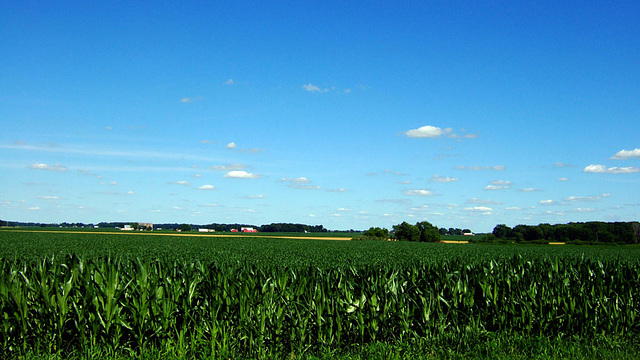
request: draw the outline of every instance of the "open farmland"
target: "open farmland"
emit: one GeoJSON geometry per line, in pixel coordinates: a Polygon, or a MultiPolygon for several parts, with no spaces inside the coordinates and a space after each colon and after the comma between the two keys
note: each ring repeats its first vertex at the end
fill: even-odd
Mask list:
{"type": "MultiPolygon", "coordinates": [[[[39,354],[93,354],[107,357],[125,354],[136,356],[149,352],[187,358],[299,357],[383,344],[411,349],[410,354],[427,358],[478,351],[473,345],[496,337],[511,348],[518,339],[555,339],[559,342],[577,341],[582,344],[604,338],[606,344],[623,344],[623,355],[638,349],[631,339],[640,336],[640,247],[588,247],[564,246],[447,244],[365,241],[329,241],[240,237],[210,237],[144,236],[126,233],[17,232],[0,230],[0,289],[2,358],[17,357],[34,351],[39,354]]],[[[523,348],[532,347],[525,340],[523,348]]]]}

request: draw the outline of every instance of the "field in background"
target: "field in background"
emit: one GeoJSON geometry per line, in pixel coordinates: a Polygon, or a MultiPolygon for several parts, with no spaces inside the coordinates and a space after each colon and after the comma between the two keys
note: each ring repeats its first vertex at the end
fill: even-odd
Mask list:
{"type": "Polygon", "coordinates": [[[638,352],[640,304],[640,246],[574,246],[449,244],[371,241],[327,241],[237,236],[230,237],[157,235],[151,236],[122,232],[20,232],[2,228],[0,235],[0,357],[53,355],[62,358],[73,354],[96,358],[147,356],[151,358],[304,358],[316,355],[332,358],[389,358],[426,358],[507,357],[511,355],[584,358],[633,358],[638,352]]]}

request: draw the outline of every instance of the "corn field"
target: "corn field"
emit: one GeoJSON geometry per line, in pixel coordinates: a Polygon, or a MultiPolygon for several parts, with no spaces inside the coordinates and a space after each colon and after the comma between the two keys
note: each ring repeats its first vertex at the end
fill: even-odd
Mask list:
{"type": "Polygon", "coordinates": [[[598,260],[582,257],[525,257],[517,254],[508,257],[470,262],[461,257],[440,258],[435,261],[368,265],[344,263],[338,266],[290,265],[279,266],[258,261],[239,261],[222,264],[215,261],[106,256],[91,257],[79,255],[49,256],[37,260],[18,257],[0,258],[0,357],[5,358],[31,351],[56,353],[73,350],[81,352],[96,348],[139,350],[170,347],[197,351],[211,357],[229,358],[238,356],[265,357],[274,354],[302,354],[324,348],[338,348],[377,342],[400,342],[449,334],[462,336],[467,333],[490,332],[537,336],[578,336],[586,338],[610,334],[634,337],[640,335],[640,265],[639,261],[598,260]]]}

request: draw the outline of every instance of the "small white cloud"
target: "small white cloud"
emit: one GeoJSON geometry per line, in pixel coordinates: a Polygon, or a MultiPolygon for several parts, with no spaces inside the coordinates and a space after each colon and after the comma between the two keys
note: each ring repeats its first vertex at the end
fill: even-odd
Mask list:
{"type": "Polygon", "coordinates": [[[285,182],[297,184],[303,184],[310,183],[310,180],[305,177],[300,177],[296,178],[283,178],[279,181],[281,182],[285,182]]]}
{"type": "Polygon", "coordinates": [[[342,207],[335,210],[337,211],[346,212],[351,211],[351,209],[342,207]]]}
{"type": "Polygon", "coordinates": [[[234,80],[230,78],[229,80],[228,78],[227,82],[226,80],[224,84],[227,85],[232,85],[234,84],[234,80]]]}
{"type": "Polygon", "coordinates": [[[342,188],[332,189],[326,189],[327,192],[348,192],[349,190],[345,188],[344,188],[340,187],[342,188]]]}
{"type": "Polygon", "coordinates": [[[178,185],[189,186],[192,184],[187,181],[182,180],[178,181],[168,183],[170,184],[174,184],[178,185]]]}
{"type": "Polygon", "coordinates": [[[575,202],[595,202],[600,201],[600,197],[598,196],[580,197],[582,196],[571,196],[565,199],[566,201],[575,202]]]}
{"type": "Polygon", "coordinates": [[[57,196],[40,196],[39,199],[50,200],[56,200],[60,198],[57,196]]]}
{"type": "Polygon", "coordinates": [[[235,171],[230,171],[222,177],[227,178],[233,178],[252,179],[258,178],[261,176],[260,175],[249,173],[245,171],[237,170],[233,170],[235,171]]]}
{"type": "Polygon", "coordinates": [[[189,97],[185,97],[181,99],[181,102],[184,103],[189,103],[194,101],[194,99],[189,97]]]}
{"type": "Polygon", "coordinates": [[[111,181],[110,184],[111,186],[115,186],[119,184],[115,181],[111,181]]]}
{"type": "Polygon", "coordinates": [[[207,140],[202,140],[201,143],[204,144],[215,144],[215,141],[207,140]]]}
{"type": "Polygon", "coordinates": [[[598,211],[596,209],[592,208],[577,208],[573,209],[574,212],[585,213],[598,211]]]}
{"type": "Polygon", "coordinates": [[[556,204],[556,201],[548,199],[549,200],[542,200],[538,202],[538,204],[543,205],[552,205],[556,204]]]}
{"type": "Polygon", "coordinates": [[[235,142],[231,142],[229,143],[224,147],[227,149],[235,149],[237,146],[235,142]]]}
{"type": "Polygon", "coordinates": [[[216,188],[215,186],[211,185],[203,185],[199,187],[198,186],[198,190],[215,190],[216,188]]]}
{"type": "Polygon", "coordinates": [[[475,206],[473,207],[468,207],[464,208],[465,211],[470,212],[476,213],[480,213],[484,215],[490,215],[492,214],[494,210],[492,208],[484,206],[475,206]]]}
{"type": "Polygon", "coordinates": [[[59,172],[65,172],[69,170],[64,166],[59,164],[52,165],[52,166],[42,163],[35,163],[31,165],[28,168],[40,170],[45,170],[59,172]]]}
{"type": "Polygon", "coordinates": [[[314,218],[318,216],[314,214],[309,214],[308,216],[314,218]]]}
{"type": "Polygon", "coordinates": [[[431,179],[432,182],[454,182],[459,180],[458,178],[450,177],[443,177],[439,175],[433,175],[431,179]]]}
{"type": "Polygon", "coordinates": [[[323,90],[318,87],[313,85],[310,83],[302,86],[304,90],[311,92],[327,92],[328,90],[329,89],[325,89],[323,90]]]}
{"type": "Polygon", "coordinates": [[[404,195],[411,196],[434,196],[434,195],[431,191],[424,189],[414,189],[412,190],[408,190],[404,191],[404,195]]]}
{"type": "Polygon", "coordinates": [[[502,203],[492,200],[488,199],[484,199],[472,198],[465,201],[469,204],[489,205],[498,205],[502,203]]]}
{"type": "Polygon", "coordinates": [[[136,193],[133,191],[128,191],[125,193],[131,195],[134,194],[136,193]]]}
{"type": "Polygon", "coordinates": [[[565,177],[562,177],[557,180],[559,181],[564,181],[562,182],[569,181],[569,179],[565,177]]]}
{"type": "Polygon", "coordinates": [[[534,188],[524,188],[520,190],[523,192],[534,192],[541,191],[540,189],[534,188]]]}
{"type": "Polygon", "coordinates": [[[458,166],[454,167],[454,169],[461,170],[468,170],[472,171],[487,170],[498,171],[502,171],[506,170],[506,166],[502,165],[497,165],[495,166],[458,166]]]}
{"type": "Polygon", "coordinates": [[[262,194],[258,194],[260,195],[251,195],[247,196],[247,198],[252,199],[262,199],[267,198],[267,196],[262,194]]]}
{"type": "Polygon", "coordinates": [[[583,172],[588,173],[602,173],[619,174],[636,173],[640,172],[640,168],[636,167],[610,167],[608,168],[604,165],[595,164],[591,164],[583,169],[583,172]]]}
{"type": "Polygon", "coordinates": [[[105,127],[106,130],[112,130],[112,127],[110,126],[105,127]]]}
{"type": "Polygon", "coordinates": [[[633,150],[624,150],[624,149],[616,153],[611,159],[623,159],[636,158],[640,158],[640,148],[637,148],[633,150]]]}
{"type": "Polygon", "coordinates": [[[37,207],[29,207],[28,210],[39,210],[42,208],[35,206],[37,207]]]}
{"type": "Polygon", "coordinates": [[[444,134],[448,133],[453,130],[449,128],[443,130],[439,127],[428,125],[417,128],[409,130],[405,132],[405,135],[412,138],[435,138],[439,137],[444,134]]]}
{"type": "Polygon", "coordinates": [[[192,177],[198,178],[202,178],[202,175],[200,174],[193,174],[192,177]]]}
{"type": "Polygon", "coordinates": [[[209,169],[221,171],[225,171],[242,170],[246,169],[246,166],[242,164],[236,163],[235,164],[219,165],[215,166],[211,166],[209,169]]]}

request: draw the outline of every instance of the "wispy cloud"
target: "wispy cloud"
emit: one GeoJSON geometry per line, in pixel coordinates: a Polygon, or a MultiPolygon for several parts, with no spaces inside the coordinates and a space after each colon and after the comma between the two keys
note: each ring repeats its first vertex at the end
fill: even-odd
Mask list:
{"type": "Polygon", "coordinates": [[[235,83],[233,79],[229,78],[231,79],[229,79],[223,83],[226,85],[233,85],[235,83]]]}
{"type": "Polygon", "coordinates": [[[511,181],[499,180],[495,181],[493,181],[488,185],[483,188],[483,190],[499,190],[508,189],[511,187],[512,183],[511,181]]]}
{"type": "Polygon", "coordinates": [[[554,168],[573,168],[574,166],[570,164],[568,164],[561,162],[557,162],[554,164],[554,168]]]}
{"type": "Polygon", "coordinates": [[[556,205],[557,203],[556,201],[549,199],[545,200],[542,200],[538,202],[538,204],[543,205],[556,205]]]}
{"type": "Polygon", "coordinates": [[[447,128],[443,129],[439,127],[428,125],[417,128],[409,130],[404,133],[407,136],[413,138],[436,138],[441,136],[444,134],[450,133],[454,130],[451,128],[447,128]]]}
{"type": "Polygon", "coordinates": [[[484,206],[475,206],[473,207],[468,207],[464,208],[464,212],[465,211],[473,213],[480,213],[484,215],[489,215],[493,214],[494,210],[492,208],[484,206]]]}
{"type": "Polygon", "coordinates": [[[189,103],[199,101],[200,101],[204,98],[201,96],[197,96],[199,97],[185,97],[181,98],[181,102],[184,103],[189,103]]]}
{"type": "Polygon", "coordinates": [[[452,177],[443,177],[439,175],[433,175],[431,179],[432,182],[454,182],[459,180],[458,178],[452,177]]]}
{"type": "Polygon", "coordinates": [[[558,178],[558,182],[559,181],[565,182],[570,180],[569,179],[565,177],[560,177],[562,178],[558,178]]]}
{"type": "Polygon", "coordinates": [[[469,139],[476,138],[478,134],[459,134],[455,133],[453,129],[449,127],[444,129],[436,126],[426,125],[421,127],[404,132],[404,135],[411,138],[437,138],[443,136],[454,139],[469,139]]]}
{"type": "Polygon", "coordinates": [[[244,164],[236,163],[234,164],[221,165],[213,166],[209,167],[209,169],[221,171],[243,170],[247,168],[244,164]]]}
{"type": "Polygon", "coordinates": [[[610,196],[610,194],[604,194],[601,196],[572,196],[565,198],[565,201],[574,202],[596,202],[601,200],[601,198],[605,198],[610,196]]]}
{"type": "Polygon", "coordinates": [[[310,83],[302,86],[304,90],[311,92],[319,93],[324,92],[328,92],[329,90],[325,88],[326,89],[321,89],[318,87],[310,83]]]}
{"type": "Polygon", "coordinates": [[[620,174],[636,173],[640,172],[640,167],[607,167],[604,165],[594,164],[590,164],[592,165],[586,166],[583,170],[583,172],[588,173],[599,173],[620,174]]]}
{"type": "Polygon", "coordinates": [[[237,148],[237,144],[235,142],[231,142],[229,143],[224,147],[227,149],[233,149],[237,148]]]}
{"type": "Polygon", "coordinates": [[[484,199],[472,198],[465,201],[469,204],[488,205],[498,205],[502,203],[492,200],[488,199],[484,199]]]}
{"type": "Polygon", "coordinates": [[[506,166],[502,165],[497,165],[493,166],[457,166],[453,169],[460,170],[476,171],[485,170],[498,171],[502,171],[506,170],[506,166]]]}
{"type": "Polygon", "coordinates": [[[211,185],[203,185],[199,187],[198,186],[198,190],[215,190],[216,188],[215,186],[211,185]]]}
{"type": "Polygon", "coordinates": [[[222,176],[225,178],[250,179],[255,179],[260,178],[260,175],[246,172],[247,171],[237,170],[233,170],[235,171],[230,171],[224,175],[222,176]]]}
{"type": "Polygon", "coordinates": [[[279,181],[282,182],[294,184],[305,184],[310,183],[310,180],[308,178],[304,177],[299,177],[295,178],[283,178],[279,181]]]}
{"type": "Polygon", "coordinates": [[[618,152],[613,156],[612,155],[611,159],[623,159],[636,158],[640,158],[640,148],[637,148],[633,150],[624,150],[624,149],[618,152]]]}
{"type": "Polygon", "coordinates": [[[172,184],[185,186],[189,186],[192,184],[187,181],[181,180],[179,181],[169,182],[169,184],[172,184]]]}
{"type": "Polygon", "coordinates": [[[537,192],[542,190],[535,188],[534,188],[523,188],[519,190],[522,192],[537,192]]]}
{"type": "Polygon", "coordinates": [[[435,194],[429,190],[425,189],[414,189],[410,190],[405,190],[403,193],[408,196],[434,196],[435,194]]]}
{"type": "Polygon", "coordinates": [[[52,165],[50,165],[42,163],[35,163],[28,166],[30,169],[44,170],[59,172],[64,172],[68,171],[68,168],[63,165],[58,164],[52,165]]]}

